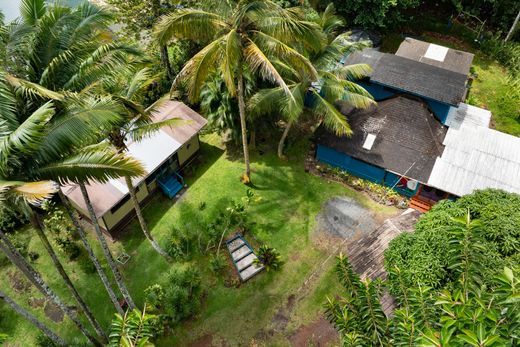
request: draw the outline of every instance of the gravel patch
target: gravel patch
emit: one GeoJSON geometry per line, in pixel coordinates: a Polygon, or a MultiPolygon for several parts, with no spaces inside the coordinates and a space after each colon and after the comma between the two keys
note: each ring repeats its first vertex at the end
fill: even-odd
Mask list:
{"type": "Polygon", "coordinates": [[[344,197],[334,197],[326,202],[323,206],[321,211],[316,218],[318,223],[318,231],[326,233],[333,237],[350,238],[356,233],[367,234],[374,230],[377,226],[373,216],[369,209],[363,207],[352,198],[344,197]]]}

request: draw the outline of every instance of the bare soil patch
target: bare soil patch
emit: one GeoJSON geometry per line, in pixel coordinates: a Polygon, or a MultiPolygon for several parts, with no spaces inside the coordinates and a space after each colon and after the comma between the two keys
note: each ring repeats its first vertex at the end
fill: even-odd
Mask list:
{"type": "Polygon", "coordinates": [[[16,292],[21,293],[28,293],[31,289],[31,283],[23,277],[22,273],[18,271],[10,271],[8,274],[9,279],[11,286],[16,292]]]}
{"type": "Polygon", "coordinates": [[[331,324],[321,315],[320,318],[314,322],[307,325],[301,325],[289,339],[291,346],[298,347],[306,347],[311,345],[320,347],[338,343],[339,341],[339,337],[337,332],[331,324]]]}
{"type": "Polygon", "coordinates": [[[63,321],[64,315],[63,311],[57,306],[53,303],[51,302],[47,302],[44,309],[45,314],[48,318],[57,323],[59,323],[63,321]]]}

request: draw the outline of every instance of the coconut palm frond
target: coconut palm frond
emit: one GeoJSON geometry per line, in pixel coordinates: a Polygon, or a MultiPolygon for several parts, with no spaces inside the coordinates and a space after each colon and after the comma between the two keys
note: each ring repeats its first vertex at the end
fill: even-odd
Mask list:
{"type": "Polygon", "coordinates": [[[108,75],[112,75],[117,72],[128,63],[128,56],[140,56],[142,53],[138,48],[132,45],[111,42],[99,46],[87,57],[86,57],[75,71],[63,85],[63,89],[69,89],[76,90],[81,89],[92,83],[99,81],[108,75]]]}
{"type": "Polygon", "coordinates": [[[261,46],[269,56],[273,55],[281,58],[285,60],[294,67],[300,68],[304,73],[308,75],[310,79],[315,80],[318,78],[318,74],[311,62],[296,50],[288,45],[264,33],[257,31],[253,31],[254,35],[254,40],[260,48],[261,46]]]}
{"type": "Polygon", "coordinates": [[[287,15],[282,15],[278,16],[266,16],[257,23],[258,30],[268,35],[273,37],[282,42],[303,44],[309,52],[319,52],[324,44],[326,43],[327,37],[316,23],[305,21],[298,17],[287,15]]]}
{"type": "Polygon", "coordinates": [[[220,60],[223,53],[223,44],[224,38],[220,37],[206,46],[188,61],[173,82],[172,89],[173,90],[182,82],[187,82],[188,96],[191,101],[194,102],[198,101],[202,86],[212,71],[216,70],[215,62],[220,60]]]}
{"type": "Polygon", "coordinates": [[[259,47],[252,41],[248,40],[247,46],[245,50],[245,56],[246,60],[249,64],[253,72],[258,71],[261,76],[265,79],[273,82],[279,85],[289,96],[290,91],[282,77],[269,59],[259,47]]]}
{"type": "Polygon", "coordinates": [[[313,89],[312,91],[313,99],[314,104],[313,111],[322,118],[325,125],[329,130],[333,131],[336,135],[341,136],[352,136],[352,131],[349,125],[345,116],[339,112],[336,107],[321,96],[317,91],[313,89]]]}
{"type": "Polygon", "coordinates": [[[181,9],[170,14],[163,16],[156,25],[153,33],[160,45],[167,44],[173,38],[180,38],[207,41],[214,37],[222,31],[228,28],[226,21],[217,14],[195,9],[181,9]]]}
{"type": "Polygon", "coordinates": [[[330,72],[335,75],[337,78],[345,80],[353,81],[361,79],[366,77],[372,72],[372,68],[366,64],[351,64],[353,65],[348,65],[337,67],[330,72]]]}
{"type": "Polygon", "coordinates": [[[221,63],[222,76],[228,90],[231,95],[234,96],[236,92],[235,81],[235,73],[236,63],[241,57],[241,47],[240,38],[236,30],[232,28],[225,38],[225,53],[223,56],[222,65],[221,63]]]}
{"type": "Polygon", "coordinates": [[[0,139],[0,170],[3,170],[11,155],[15,153],[22,153],[27,154],[32,152],[37,149],[39,145],[45,136],[47,124],[55,112],[54,107],[50,101],[39,108],[13,131],[1,138],[0,139]]]}
{"type": "Polygon", "coordinates": [[[261,89],[256,93],[249,99],[248,106],[248,110],[252,116],[256,116],[266,114],[274,113],[280,109],[280,101],[286,99],[287,94],[285,90],[281,87],[273,87],[275,88],[261,89]]]}
{"type": "Polygon", "coordinates": [[[20,6],[20,13],[23,19],[26,23],[34,25],[46,12],[46,4],[45,0],[22,0],[20,6]]]}
{"type": "Polygon", "coordinates": [[[10,129],[15,129],[18,125],[17,107],[17,102],[16,97],[13,92],[11,88],[5,83],[2,75],[0,75],[0,120],[2,121],[3,125],[7,127],[6,131],[10,129]]]}
{"type": "Polygon", "coordinates": [[[336,15],[335,11],[335,7],[333,3],[330,3],[323,12],[320,16],[319,20],[319,24],[323,31],[328,35],[335,35],[338,30],[345,25],[344,21],[341,17],[336,15]]]}
{"type": "Polygon", "coordinates": [[[140,141],[143,139],[154,135],[155,133],[163,128],[168,127],[172,128],[175,127],[185,125],[192,123],[192,120],[186,120],[179,118],[173,118],[162,121],[149,123],[140,125],[132,129],[130,133],[131,136],[134,141],[140,141]]]}
{"type": "Polygon", "coordinates": [[[37,205],[46,200],[52,197],[52,196],[58,189],[58,185],[52,181],[38,181],[34,182],[10,181],[0,180],[0,199],[4,201],[8,199],[11,199],[15,201],[21,200],[33,205],[37,205]]]}
{"type": "Polygon", "coordinates": [[[126,96],[125,94],[126,99],[132,100],[135,96],[138,93],[146,88],[156,80],[157,76],[152,74],[150,68],[145,67],[134,74],[130,80],[127,88],[126,89],[126,96]]]}
{"type": "Polygon", "coordinates": [[[48,126],[46,135],[39,145],[38,151],[34,153],[35,157],[46,161],[50,161],[63,156],[69,153],[76,148],[80,148],[86,144],[98,141],[103,134],[121,121],[121,115],[124,111],[119,104],[110,98],[106,97],[98,98],[90,96],[80,101],[70,102],[65,105],[66,112],[61,113],[51,121],[48,126]]]}
{"type": "Polygon", "coordinates": [[[85,182],[88,180],[92,180],[104,183],[111,179],[128,176],[129,177],[138,177],[145,174],[144,168],[140,162],[123,154],[112,151],[105,151],[87,152],[84,151],[60,161],[41,166],[38,173],[43,177],[55,180],[63,184],[85,182]]]}
{"type": "Polygon", "coordinates": [[[27,98],[31,98],[38,97],[47,99],[58,100],[63,100],[64,97],[63,94],[50,90],[38,84],[25,80],[18,78],[8,74],[5,74],[5,80],[18,91],[20,91],[23,96],[27,98]]]}

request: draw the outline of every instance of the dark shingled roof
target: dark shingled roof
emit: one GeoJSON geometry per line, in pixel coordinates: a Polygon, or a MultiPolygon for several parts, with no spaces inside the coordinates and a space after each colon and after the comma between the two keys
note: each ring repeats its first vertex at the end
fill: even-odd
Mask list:
{"type": "Polygon", "coordinates": [[[344,136],[339,137],[330,132],[322,125],[316,130],[316,139],[317,143],[393,172],[419,181],[423,183],[427,182],[437,157],[441,155],[443,151],[442,143],[447,131],[433,116],[424,102],[415,98],[406,96],[396,96],[378,103],[378,105],[368,110],[356,110],[347,117],[354,134],[349,138],[344,136]],[[377,136],[371,150],[364,149],[363,145],[369,133],[377,136]]]}
{"type": "Polygon", "coordinates": [[[462,74],[410,59],[390,54],[373,51],[366,52],[362,51],[351,54],[347,59],[345,64],[350,64],[365,63],[371,66],[373,70],[370,76],[370,81],[387,86],[419,96],[425,97],[431,99],[455,106],[464,100],[466,93],[466,87],[467,75],[462,74]]]}
{"type": "Polygon", "coordinates": [[[407,37],[400,45],[395,55],[410,59],[452,71],[462,74],[468,75],[473,61],[474,55],[470,53],[449,48],[443,62],[425,57],[427,51],[431,44],[427,42],[422,41],[407,37]]]}

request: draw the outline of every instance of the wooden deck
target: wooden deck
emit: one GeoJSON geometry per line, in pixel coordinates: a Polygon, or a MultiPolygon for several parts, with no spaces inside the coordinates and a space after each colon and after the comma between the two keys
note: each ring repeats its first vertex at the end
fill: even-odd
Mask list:
{"type": "MultiPolygon", "coordinates": [[[[387,278],[387,274],[384,269],[384,252],[388,246],[389,242],[398,235],[403,232],[412,230],[415,223],[420,215],[419,211],[409,209],[401,215],[387,220],[378,228],[369,234],[355,241],[351,242],[346,245],[346,252],[351,263],[355,271],[363,278],[367,278],[375,279],[379,278],[383,280],[387,278]]],[[[391,315],[395,307],[395,301],[393,297],[386,292],[382,299],[382,308],[387,316],[391,315]]]]}

